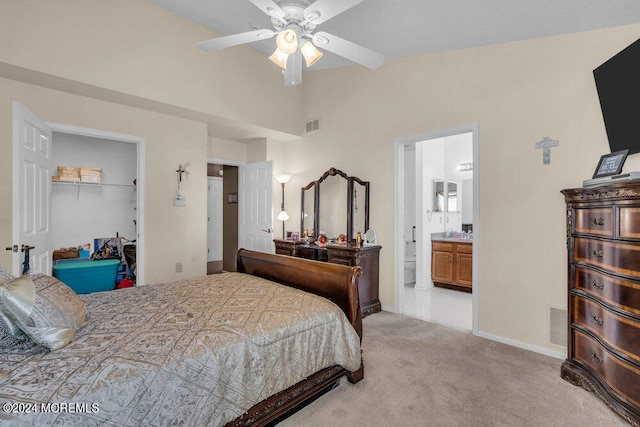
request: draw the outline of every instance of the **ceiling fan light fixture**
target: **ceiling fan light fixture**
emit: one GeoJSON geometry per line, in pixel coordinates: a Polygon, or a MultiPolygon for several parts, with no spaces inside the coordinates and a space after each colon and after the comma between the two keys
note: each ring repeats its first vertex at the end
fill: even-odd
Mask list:
{"type": "Polygon", "coordinates": [[[283,69],[283,70],[286,69],[287,63],[288,58],[289,54],[282,52],[278,47],[274,52],[269,58],[271,61],[283,69]]]}
{"type": "Polygon", "coordinates": [[[318,61],[324,54],[318,50],[311,41],[306,41],[300,48],[302,54],[305,60],[307,67],[310,67],[318,61]]]}
{"type": "Polygon", "coordinates": [[[298,47],[298,42],[296,33],[291,29],[285,29],[279,33],[276,39],[276,43],[278,47],[283,53],[288,54],[295,53],[298,47]]]}

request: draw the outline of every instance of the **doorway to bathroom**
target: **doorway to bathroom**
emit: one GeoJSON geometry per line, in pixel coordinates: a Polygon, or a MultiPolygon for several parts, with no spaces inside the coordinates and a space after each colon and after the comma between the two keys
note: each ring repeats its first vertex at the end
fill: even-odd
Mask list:
{"type": "Polygon", "coordinates": [[[478,204],[477,131],[478,123],[396,139],[395,144],[395,297],[397,310],[401,313],[445,325],[477,332],[478,270],[478,235],[477,218],[478,204]],[[432,238],[441,241],[434,251],[436,262],[433,266],[451,271],[451,276],[432,282],[432,238]],[[455,252],[459,242],[460,254],[455,252]]]}

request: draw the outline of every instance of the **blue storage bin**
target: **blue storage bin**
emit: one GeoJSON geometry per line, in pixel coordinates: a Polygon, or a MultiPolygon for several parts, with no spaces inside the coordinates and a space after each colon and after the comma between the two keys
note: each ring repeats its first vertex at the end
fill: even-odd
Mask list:
{"type": "Polygon", "coordinates": [[[54,276],[74,290],[77,294],[81,294],[101,291],[114,290],[116,287],[116,279],[118,268],[120,264],[120,259],[105,259],[107,260],[81,261],[69,263],[60,263],[53,266],[53,270],[54,276]]]}

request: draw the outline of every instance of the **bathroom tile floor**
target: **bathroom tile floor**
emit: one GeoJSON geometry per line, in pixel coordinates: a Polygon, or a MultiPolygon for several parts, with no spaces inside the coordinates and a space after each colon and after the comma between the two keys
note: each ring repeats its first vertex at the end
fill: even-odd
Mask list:
{"type": "Polygon", "coordinates": [[[417,290],[410,286],[404,286],[404,301],[403,314],[425,320],[460,329],[468,330],[472,330],[472,294],[464,292],[435,287],[425,290],[417,290]]]}

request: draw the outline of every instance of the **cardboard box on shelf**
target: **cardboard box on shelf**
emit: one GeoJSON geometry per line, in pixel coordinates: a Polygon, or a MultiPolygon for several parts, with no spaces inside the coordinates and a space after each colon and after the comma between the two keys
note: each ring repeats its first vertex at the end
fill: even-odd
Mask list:
{"type": "Polygon", "coordinates": [[[82,182],[99,183],[101,182],[101,177],[102,169],[93,167],[84,167],[84,166],[80,168],[80,176],[82,182]]]}
{"type": "Polygon", "coordinates": [[[69,177],[75,177],[79,178],[80,176],[80,168],[75,167],[63,166],[59,166],[57,167],[58,171],[58,175],[62,177],[62,176],[69,177]]]}

